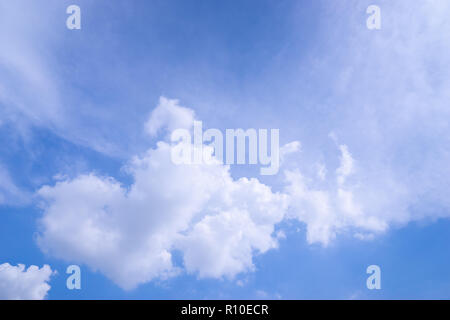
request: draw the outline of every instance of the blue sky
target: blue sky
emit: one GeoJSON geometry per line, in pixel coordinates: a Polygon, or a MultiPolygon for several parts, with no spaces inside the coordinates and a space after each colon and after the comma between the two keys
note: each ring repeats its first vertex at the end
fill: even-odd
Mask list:
{"type": "Polygon", "coordinates": [[[450,50],[449,4],[446,0],[424,1],[302,1],[114,1],[0,1],[0,158],[0,265],[8,263],[11,270],[19,264],[51,267],[36,273],[40,279],[27,283],[29,292],[7,292],[9,277],[0,275],[0,297],[37,298],[29,293],[39,286],[38,298],[59,299],[386,299],[450,298],[449,208],[450,154],[449,128],[450,50]],[[179,119],[181,111],[192,110],[206,128],[280,128],[280,146],[296,141],[300,149],[287,156],[276,176],[260,176],[254,166],[176,168],[167,162],[167,137],[162,130],[157,136],[147,134],[146,126],[157,110],[174,110],[162,128],[179,119]],[[65,269],[73,263],[82,268],[82,290],[67,290],[65,269]],[[73,3],[81,7],[82,30],[66,29],[66,8],[73,3]],[[366,8],[373,3],[381,7],[381,30],[366,29],[366,8]],[[382,290],[368,290],[366,268],[373,264],[381,266],[382,290]]]}

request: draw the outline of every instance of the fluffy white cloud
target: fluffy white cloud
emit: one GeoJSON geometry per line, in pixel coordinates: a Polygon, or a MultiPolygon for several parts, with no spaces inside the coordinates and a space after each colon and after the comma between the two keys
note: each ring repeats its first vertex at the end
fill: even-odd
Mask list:
{"type": "MultiPolygon", "coordinates": [[[[144,155],[134,157],[125,168],[135,178],[131,186],[124,186],[112,178],[91,174],[57,182],[55,186],[45,186],[37,192],[44,201],[44,214],[40,222],[41,230],[38,240],[39,246],[46,252],[61,259],[86,265],[101,272],[126,290],[156,278],[166,278],[184,271],[196,274],[200,277],[233,278],[237,273],[254,270],[253,256],[277,247],[277,235],[274,227],[286,217],[295,219],[307,225],[307,240],[311,243],[317,242],[326,245],[339,233],[352,230],[357,238],[368,238],[372,232],[384,231],[387,227],[387,221],[369,211],[355,197],[356,186],[352,179],[356,171],[355,162],[346,145],[339,145],[341,153],[339,166],[335,169],[334,182],[324,181],[327,168],[321,165],[319,179],[324,185],[318,189],[313,179],[306,179],[298,169],[285,171],[286,181],[284,192],[276,193],[256,179],[241,178],[236,180],[231,177],[229,167],[214,161],[208,164],[175,165],[171,159],[171,144],[161,141],[144,155]],[[172,250],[181,250],[183,257],[183,266],[173,265],[172,250]]],[[[194,121],[194,111],[178,106],[178,101],[161,98],[160,103],[150,117],[151,129],[149,133],[155,134],[164,127],[175,129],[175,125],[189,127],[188,121],[194,121]]],[[[297,164],[295,155],[300,151],[300,142],[293,142],[282,147],[283,163],[297,164]]]]}
{"type": "Polygon", "coordinates": [[[26,269],[24,265],[20,264],[17,266],[13,266],[8,263],[0,264],[0,299],[13,300],[41,300],[45,298],[51,287],[48,283],[53,273],[49,265],[45,265],[41,268],[32,265],[26,269]]]}
{"type": "Polygon", "coordinates": [[[185,256],[184,260],[186,269],[190,272],[198,271],[200,277],[218,277],[227,276],[231,278],[239,272],[253,270],[252,257],[254,252],[263,253],[277,246],[277,240],[274,234],[274,225],[282,221],[287,205],[287,195],[275,194],[269,188],[255,179],[242,178],[237,181],[228,180],[223,189],[222,199],[214,204],[214,214],[205,216],[198,222],[180,239],[179,246],[183,251],[185,256]]]}
{"type": "MultiPolygon", "coordinates": [[[[41,232],[37,242],[43,250],[56,257],[81,264],[86,264],[95,270],[99,270],[123,288],[130,289],[141,283],[147,282],[155,278],[165,278],[180,272],[179,268],[173,265],[171,251],[177,249],[183,252],[185,269],[202,277],[230,277],[253,268],[252,258],[254,254],[264,252],[276,246],[276,238],[274,234],[274,225],[282,220],[287,204],[287,196],[275,193],[255,179],[234,179],[230,176],[229,167],[218,163],[195,165],[175,165],[171,160],[171,145],[165,142],[159,142],[156,148],[149,150],[144,156],[136,157],[125,167],[135,180],[129,188],[108,177],[100,177],[94,174],[80,176],[74,179],[57,182],[55,186],[45,186],[38,191],[45,203],[44,214],[40,222],[41,232]]],[[[154,112],[164,114],[163,108],[175,109],[180,108],[171,102],[161,104],[154,112]]]]}

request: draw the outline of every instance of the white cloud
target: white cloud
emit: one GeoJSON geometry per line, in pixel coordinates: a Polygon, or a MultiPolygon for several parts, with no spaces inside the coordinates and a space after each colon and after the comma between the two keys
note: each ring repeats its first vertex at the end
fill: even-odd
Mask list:
{"type": "Polygon", "coordinates": [[[263,253],[277,245],[273,226],[282,220],[287,206],[287,197],[272,191],[257,180],[243,178],[235,181],[230,175],[228,167],[218,163],[195,165],[174,165],[171,160],[171,146],[165,142],[159,142],[156,148],[150,150],[143,156],[133,158],[126,168],[135,180],[128,189],[113,179],[92,174],[57,182],[55,186],[44,186],[38,193],[45,203],[38,242],[41,249],[56,257],[69,261],[87,265],[103,273],[126,290],[156,278],[170,277],[181,271],[173,265],[171,252],[175,249],[183,251],[185,269],[202,277],[233,277],[238,273],[253,269],[252,258],[254,254],[263,253]]]}
{"type": "Polygon", "coordinates": [[[48,283],[53,273],[49,265],[45,265],[41,268],[32,265],[26,269],[24,265],[20,264],[17,266],[13,266],[8,263],[0,264],[0,300],[41,300],[45,298],[51,287],[48,283]]]}
{"type": "MultiPolygon", "coordinates": [[[[100,271],[124,288],[129,289],[156,278],[169,277],[183,271],[172,263],[172,250],[182,251],[185,270],[200,277],[231,278],[242,272],[254,270],[253,256],[277,247],[281,233],[275,233],[275,225],[283,220],[288,210],[290,218],[294,218],[307,225],[307,240],[311,243],[317,242],[326,245],[339,233],[354,229],[356,237],[361,238],[364,234],[384,231],[387,227],[386,221],[366,211],[355,197],[356,186],[347,181],[355,172],[355,162],[346,144],[338,146],[341,153],[339,166],[335,171],[334,183],[327,183],[324,188],[310,187],[310,181],[298,170],[286,170],[286,185],[284,193],[275,193],[267,186],[254,179],[243,178],[235,180],[230,176],[229,167],[218,163],[193,165],[174,165],[170,157],[171,144],[161,141],[143,156],[137,156],[125,167],[135,180],[128,189],[112,178],[98,176],[93,174],[80,176],[72,180],[63,179],[54,186],[44,186],[38,193],[46,202],[38,243],[43,250],[65,260],[89,265],[92,269],[100,271]]],[[[177,111],[161,117],[152,115],[150,119],[165,119],[151,122],[155,132],[174,123],[180,124],[177,111]]],[[[153,113],[160,114],[168,105],[171,110],[182,110],[182,114],[195,114],[180,108],[175,100],[161,99],[160,105],[153,113]]],[[[300,152],[300,143],[294,142],[282,147],[284,155],[300,152]]],[[[296,159],[290,156],[291,165],[296,159]]],[[[322,171],[327,172],[323,164],[322,171]]]]}
{"type": "Polygon", "coordinates": [[[160,97],[159,105],[153,110],[150,117],[147,122],[145,126],[147,133],[151,136],[156,136],[161,129],[166,128],[170,132],[171,132],[177,129],[188,129],[192,127],[195,116],[194,111],[191,109],[179,106],[179,101],[172,99],[168,99],[164,97],[160,97]]]}
{"type": "Polygon", "coordinates": [[[303,81],[294,82],[299,86],[306,81],[315,81],[316,90],[304,100],[316,107],[317,113],[294,124],[299,127],[318,128],[308,137],[303,136],[303,161],[297,161],[298,170],[287,171],[288,185],[285,190],[290,196],[291,204],[288,215],[306,224],[308,241],[327,245],[339,234],[352,234],[359,239],[372,239],[380,232],[423,219],[433,220],[450,217],[450,203],[448,195],[450,176],[450,147],[448,118],[450,110],[448,106],[450,82],[447,75],[450,69],[449,43],[447,35],[450,31],[450,2],[443,0],[413,2],[404,0],[394,1],[379,0],[382,17],[382,25],[379,31],[368,30],[365,25],[367,2],[355,0],[343,4],[327,3],[321,27],[327,40],[319,39],[321,46],[303,66],[311,71],[306,78],[301,75],[292,76],[303,81]],[[341,140],[346,142],[340,146],[340,160],[324,137],[331,130],[330,138],[336,143],[341,140]],[[321,163],[319,172],[309,173],[313,162],[321,163]],[[328,79],[327,84],[322,92],[323,79],[328,79]]]}
{"type": "MultiPolygon", "coordinates": [[[[318,180],[323,183],[322,188],[317,187],[313,179],[308,179],[297,169],[285,171],[286,185],[283,193],[276,193],[256,179],[243,178],[236,180],[230,176],[229,167],[216,162],[209,164],[175,165],[171,160],[171,145],[161,140],[154,149],[150,149],[142,156],[135,156],[125,168],[135,179],[129,188],[110,178],[92,174],[79,176],[71,180],[63,177],[53,186],[44,186],[37,192],[44,201],[44,214],[40,222],[39,246],[47,253],[67,261],[86,265],[101,272],[123,288],[130,289],[156,278],[162,279],[177,275],[184,270],[201,278],[233,278],[239,273],[254,270],[253,257],[276,247],[283,233],[275,232],[275,226],[287,216],[306,224],[308,242],[326,245],[339,234],[351,230],[356,238],[370,238],[366,235],[386,230],[389,221],[367,209],[364,202],[357,197],[358,186],[353,181],[355,173],[355,162],[347,146],[340,145],[340,161],[334,176],[325,181],[325,173],[318,180]],[[175,266],[172,260],[172,250],[180,250],[183,257],[183,266],[175,266]]],[[[179,125],[192,126],[193,111],[179,106],[177,101],[162,98],[158,107],[150,117],[150,133],[156,134],[160,129],[168,126],[174,128],[179,125]],[[166,114],[167,108],[173,111],[166,114]]],[[[300,143],[294,142],[282,147],[283,155],[299,153],[300,143]]],[[[289,164],[295,164],[295,157],[291,155],[289,164]]],[[[322,172],[328,171],[323,164],[322,172]]]]}

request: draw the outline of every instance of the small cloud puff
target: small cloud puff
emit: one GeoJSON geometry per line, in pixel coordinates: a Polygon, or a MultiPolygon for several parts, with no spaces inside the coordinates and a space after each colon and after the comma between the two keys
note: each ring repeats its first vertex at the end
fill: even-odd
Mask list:
{"type": "Polygon", "coordinates": [[[33,265],[25,269],[25,265],[21,264],[17,266],[13,266],[8,263],[0,264],[0,300],[41,300],[45,298],[51,287],[48,283],[51,277],[54,273],[48,265],[45,265],[41,268],[33,265]]]}

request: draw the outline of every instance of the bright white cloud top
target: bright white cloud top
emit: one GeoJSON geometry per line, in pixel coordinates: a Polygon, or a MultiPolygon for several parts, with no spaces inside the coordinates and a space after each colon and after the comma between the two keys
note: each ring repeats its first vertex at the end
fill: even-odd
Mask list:
{"type": "Polygon", "coordinates": [[[45,265],[41,268],[33,265],[27,268],[22,263],[17,266],[13,266],[8,263],[0,264],[0,300],[41,300],[45,298],[51,287],[48,283],[53,273],[49,265],[45,265]]]}

